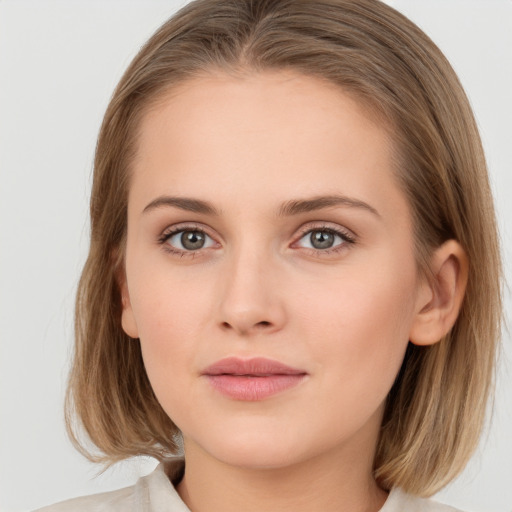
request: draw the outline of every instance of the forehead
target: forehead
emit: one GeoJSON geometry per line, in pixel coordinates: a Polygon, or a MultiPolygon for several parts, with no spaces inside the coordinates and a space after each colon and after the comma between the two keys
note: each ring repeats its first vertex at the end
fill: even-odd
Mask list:
{"type": "Polygon", "coordinates": [[[207,75],[186,81],[161,96],[143,118],[140,125],[137,156],[134,162],[130,195],[137,188],[148,200],[162,193],[189,194],[193,191],[209,194],[215,190],[218,199],[238,194],[257,203],[262,196],[267,199],[286,200],[286,195],[301,196],[326,193],[326,186],[333,192],[356,194],[366,201],[372,187],[380,183],[375,192],[394,186],[393,149],[389,128],[365,105],[330,82],[290,72],[279,71],[235,76],[220,73],[207,75]]]}
{"type": "Polygon", "coordinates": [[[319,134],[329,117],[333,120],[342,120],[347,115],[354,115],[353,123],[358,116],[361,128],[363,124],[370,125],[392,136],[394,129],[375,101],[363,98],[362,94],[350,91],[328,80],[314,76],[307,76],[292,70],[260,71],[228,73],[220,71],[206,72],[165,89],[151,101],[142,119],[140,127],[142,134],[150,129],[151,124],[158,130],[158,122],[168,122],[170,115],[175,116],[182,128],[193,127],[195,132],[199,133],[206,119],[213,123],[234,122],[241,128],[248,127],[256,130],[260,121],[268,131],[277,127],[276,122],[299,122],[303,129],[323,115],[323,124],[313,126],[319,134]]]}

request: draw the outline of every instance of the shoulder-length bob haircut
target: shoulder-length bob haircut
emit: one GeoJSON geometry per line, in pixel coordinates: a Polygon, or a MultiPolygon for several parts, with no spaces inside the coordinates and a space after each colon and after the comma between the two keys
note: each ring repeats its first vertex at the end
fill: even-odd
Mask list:
{"type": "Polygon", "coordinates": [[[96,149],[91,202],[91,245],[79,285],[76,303],[76,343],[66,402],[67,428],[77,448],[91,460],[108,464],[134,455],[149,455],[161,460],[177,452],[179,431],[156,400],[145,371],[139,341],[129,338],[122,330],[120,318],[122,309],[118,279],[123,270],[130,164],[137,150],[137,134],[142,116],[176,85],[211,72],[227,73],[290,70],[337,84],[344,92],[352,95],[390,129],[394,144],[397,177],[410,204],[414,222],[418,269],[429,277],[429,256],[444,240],[455,239],[464,247],[470,263],[469,278],[461,312],[451,332],[433,346],[422,347],[410,343],[400,372],[388,398],[374,462],[375,478],[385,490],[397,486],[409,492],[427,497],[445,485],[460,472],[475,449],[484,422],[487,399],[492,388],[501,317],[501,271],[497,232],[484,155],[473,114],[457,76],[436,45],[408,19],[379,0],[194,0],[170,19],[145,44],[129,66],[116,89],[104,117],[96,149]],[[91,451],[80,433],[83,429],[98,450],[91,451]]]}

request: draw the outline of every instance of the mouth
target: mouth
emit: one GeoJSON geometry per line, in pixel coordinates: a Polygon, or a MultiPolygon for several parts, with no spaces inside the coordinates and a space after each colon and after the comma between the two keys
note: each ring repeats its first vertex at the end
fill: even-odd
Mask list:
{"type": "Polygon", "coordinates": [[[228,398],[244,401],[256,401],[265,399],[296,386],[306,377],[307,371],[291,367],[280,362],[264,358],[254,358],[246,360],[232,357],[220,360],[207,368],[200,374],[207,378],[213,388],[228,398]]]}

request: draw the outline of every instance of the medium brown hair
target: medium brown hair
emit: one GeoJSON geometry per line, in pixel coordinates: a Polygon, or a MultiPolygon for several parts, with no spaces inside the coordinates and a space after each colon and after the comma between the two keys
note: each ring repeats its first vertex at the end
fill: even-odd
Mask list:
{"type": "Polygon", "coordinates": [[[117,87],[105,115],[97,145],[91,201],[91,246],[78,289],[76,305],[76,343],[66,402],[68,430],[78,449],[92,460],[111,463],[135,455],[151,455],[160,460],[176,452],[179,431],[160,406],[152,390],[144,368],[139,341],[129,338],[121,328],[121,300],[117,277],[123,266],[130,164],[136,152],[137,133],[142,115],[167,91],[178,84],[211,71],[264,70],[291,70],[336,84],[391,125],[397,155],[397,174],[413,213],[418,267],[428,276],[428,262],[434,248],[450,238],[460,242],[470,262],[468,286],[460,314],[450,334],[432,347],[409,346],[400,372],[389,395],[374,463],[375,477],[385,490],[398,486],[411,493],[429,496],[458,475],[475,449],[484,420],[487,399],[492,386],[501,315],[500,260],[493,206],[482,147],[469,102],[452,68],[437,47],[417,26],[393,9],[376,0],[196,0],[181,10],[155,33],[131,63],[117,87]],[[93,454],[79,438],[82,428],[100,451],[93,454]]]}

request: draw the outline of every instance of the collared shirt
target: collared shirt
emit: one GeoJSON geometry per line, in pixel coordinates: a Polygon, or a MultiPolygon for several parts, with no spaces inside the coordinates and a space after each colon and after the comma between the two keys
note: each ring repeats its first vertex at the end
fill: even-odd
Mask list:
{"type": "MultiPolygon", "coordinates": [[[[135,485],[114,491],[76,498],[39,509],[34,512],[191,512],[176,491],[175,484],[181,480],[184,472],[184,458],[173,458],[160,463],[152,473],[139,479],[135,485]]],[[[403,492],[399,489],[392,489],[380,512],[462,512],[452,507],[438,503],[432,500],[416,497],[403,492]]]]}

